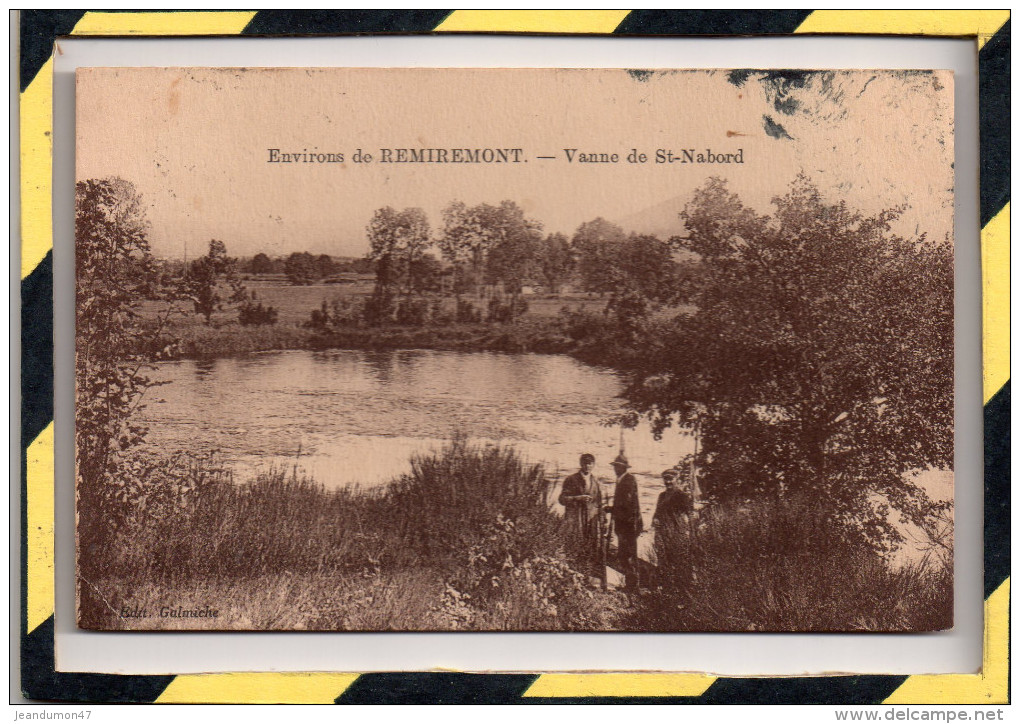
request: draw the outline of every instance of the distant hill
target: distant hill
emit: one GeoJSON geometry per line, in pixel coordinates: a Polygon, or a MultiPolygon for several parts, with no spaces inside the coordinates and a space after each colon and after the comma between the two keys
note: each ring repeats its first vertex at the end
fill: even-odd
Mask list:
{"type": "Polygon", "coordinates": [[[688,200],[688,196],[677,196],[659,203],[627,216],[613,221],[626,231],[642,234],[652,234],[664,239],[683,233],[684,227],[678,215],[688,200]]]}
{"type": "MultiPolygon", "coordinates": [[[[627,232],[653,235],[664,241],[675,235],[685,235],[685,229],[678,215],[690,196],[677,196],[617,220],[612,221],[627,232]]],[[[697,258],[692,252],[680,251],[673,255],[676,261],[697,258]]]]}

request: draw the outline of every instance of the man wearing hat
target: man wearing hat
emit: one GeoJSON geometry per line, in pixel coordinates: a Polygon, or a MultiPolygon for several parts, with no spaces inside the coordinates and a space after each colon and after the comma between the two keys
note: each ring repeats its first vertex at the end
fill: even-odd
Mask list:
{"type": "Polygon", "coordinates": [[[628,472],[629,462],[622,452],[611,462],[617,477],[613,507],[613,520],[617,536],[619,561],[626,576],[626,588],[636,590],[639,586],[637,559],[637,540],[643,530],[643,522],[639,506],[637,482],[634,476],[628,472]]]}

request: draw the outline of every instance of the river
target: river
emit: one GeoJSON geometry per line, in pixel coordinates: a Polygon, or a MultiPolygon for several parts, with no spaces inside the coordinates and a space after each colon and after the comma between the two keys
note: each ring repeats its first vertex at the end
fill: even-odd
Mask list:
{"type": "MultiPolygon", "coordinates": [[[[140,418],[149,428],[147,442],[164,452],[214,453],[242,479],[273,467],[296,468],[327,487],[382,485],[408,470],[411,455],[438,449],[458,432],[480,444],[511,444],[531,463],[541,463],[556,482],[577,469],[579,454],[591,451],[597,458],[596,472],[606,483],[615,479],[610,463],[619,450],[620,429],[601,424],[621,409],[622,378],[612,369],[591,366],[564,355],[418,350],[382,351],[340,350],[318,351],[294,350],[208,360],[188,360],[159,363],[149,377],[164,384],[149,389],[140,418]]],[[[661,485],[660,472],[694,450],[692,437],[670,429],[656,442],[646,426],[623,432],[625,449],[638,483],[642,512],[648,528],[661,485]]],[[[927,471],[918,480],[935,499],[952,499],[953,479],[951,471],[927,471]]],[[[909,541],[901,554],[906,561],[920,555],[913,526],[904,526],[909,541]]]]}
{"type": "MultiPolygon", "coordinates": [[[[618,452],[621,430],[601,424],[620,409],[621,378],[613,370],[591,366],[564,355],[519,354],[420,350],[388,351],[333,350],[317,351],[300,350],[262,353],[245,357],[160,363],[150,377],[165,384],[149,389],[141,418],[150,428],[147,441],[165,451],[215,452],[240,478],[274,466],[297,467],[327,487],[380,485],[407,471],[411,454],[436,449],[459,431],[478,442],[513,444],[529,462],[541,463],[556,481],[576,470],[580,453],[591,452],[597,457],[596,472],[607,481],[614,479],[610,462],[618,452]]],[[[691,437],[672,430],[656,442],[646,427],[624,431],[625,450],[639,483],[641,505],[648,524],[661,486],[659,473],[694,448],[691,437]]]]}

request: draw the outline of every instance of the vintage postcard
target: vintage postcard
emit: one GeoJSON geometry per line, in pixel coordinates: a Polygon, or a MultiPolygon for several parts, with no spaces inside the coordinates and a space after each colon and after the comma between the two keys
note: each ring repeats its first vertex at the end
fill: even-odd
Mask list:
{"type": "Polygon", "coordinates": [[[76,74],[76,506],[78,626],[98,630],[539,631],[934,631],[953,627],[954,286],[953,281],[953,76],[948,71],[765,70],[80,68],[76,74]]]}

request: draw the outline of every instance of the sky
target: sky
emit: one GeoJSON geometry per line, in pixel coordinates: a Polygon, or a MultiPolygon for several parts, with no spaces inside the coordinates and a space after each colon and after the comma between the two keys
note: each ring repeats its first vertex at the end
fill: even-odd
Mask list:
{"type": "Polygon", "coordinates": [[[231,256],[282,255],[297,251],[359,257],[368,251],[365,227],[378,207],[421,207],[438,232],[442,209],[454,199],[473,204],[514,200],[548,232],[572,233],[581,223],[601,216],[638,232],[680,233],[677,215],[692,192],[710,176],[722,176],[747,204],[764,213],[800,171],[814,180],[828,201],[841,200],[866,213],[904,205],[896,233],[940,238],[952,231],[952,74],[945,71],[841,71],[813,76],[778,100],[755,76],[737,87],[724,71],[670,71],[491,69],[278,69],[92,68],[77,71],[77,179],[119,177],[134,183],[148,211],[151,250],[159,257],[201,254],[212,238],[224,241],[231,256]],[[379,164],[382,148],[520,148],[521,164],[379,164]],[[740,153],[744,163],[654,163],[656,150],[740,153]],[[343,154],[343,163],[269,163],[270,150],[343,154]],[[566,150],[618,155],[618,163],[568,162],[566,150]],[[354,163],[353,154],[359,148],[375,157],[371,163],[354,163]],[[631,150],[648,155],[646,163],[627,163],[631,150]]]}

